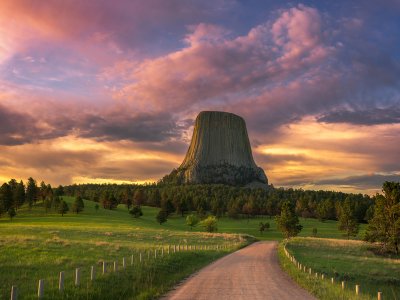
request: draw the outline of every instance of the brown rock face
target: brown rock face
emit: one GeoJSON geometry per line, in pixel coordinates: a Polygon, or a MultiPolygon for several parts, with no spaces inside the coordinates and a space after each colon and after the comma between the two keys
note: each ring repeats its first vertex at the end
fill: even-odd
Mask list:
{"type": "Polygon", "coordinates": [[[234,185],[243,185],[254,182],[268,183],[267,178],[263,170],[256,165],[253,158],[250,144],[244,119],[232,113],[211,111],[204,111],[199,114],[196,119],[193,135],[189,149],[183,162],[180,167],[169,175],[170,179],[176,183],[220,183],[234,185]]]}

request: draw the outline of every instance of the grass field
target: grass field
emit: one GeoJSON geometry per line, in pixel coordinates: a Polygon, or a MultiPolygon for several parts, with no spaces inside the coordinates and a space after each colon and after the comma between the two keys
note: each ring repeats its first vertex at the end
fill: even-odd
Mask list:
{"type": "MultiPolygon", "coordinates": [[[[382,292],[384,299],[400,299],[400,257],[384,257],[374,254],[377,246],[365,243],[361,241],[355,241],[328,239],[302,238],[294,238],[288,242],[286,247],[289,252],[302,264],[312,268],[313,272],[324,273],[327,279],[324,285],[319,282],[304,280],[303,284],[317,295],[320,299],[335,299],[334,295],[343,297],[343,293],[337,284],[336,289],[336,294],[332,289],[329,281],[331,277],[335,277],[335,282],[338,283],[342,281],[346,281],[346,289],[350,292],[349,295],[353,295],[356,284],[360,285],[361,292],[367,298],[376,299],[378,290],[382,292]]],[[[307,275],[298,276],[298,270],[294,271],[287,266],[284,266],[288,272],[297,276],[301,283],[302,279],[307,278],[307,275]]]]}
{"type": "MultiPolygon", "coordinates": [[[[238,234],[248,234],[263,240],[281,240],[282,236],[276,227],[274,218],[229,219],[224,217],[219,219],[217,234],[205,233],[202,227],[195,227],[192,231],[185,223],[185,218],[173,214],[163,226],[157,223],[155,217],[159,209],[150,207],[143,207],[143,217],[136,219],[128,214],[126,207],[122,205],[112,211],[100,208],[96,211],[94,202],[85,201],[85,210],[78,215],[70,212],[63,216],[52,212],[46,213],[40,203],[31,210],[24,208],[18,211],[18,216],[11,221],[3,216],[0,220],[0,299],[8,298],[11,285],[17,283],[21,295],[34,294],[37,287],[37,279],[45,278],[50,290],[56,288],[58,272],[64,270],[72,283],[73,271],[76,267],[83,267],[86,287],[72,292],[71,298],[90,298],[93,293],[101,290],[103,286],[87,287],[89,265],[99,265],[102,260],[112,261],[119,260],[124,256],[129,257],[133,252],[138,258],[138,252],[158,246],[178,244],[204,245],[243,244],[249,239],[238,234]],[[262,234],[257,230],[259,222],[270,222],[271,228],[262,234]]],[[[168,269],[175,270],[173,277],[161,270],[151,273],[153,277],[142,278],[135,272],[127,273],[127,278],[132,282],[140,283],[142,289],[138,290],[132,287],[124,297],[149,298],[164,292],[177,281],[227,252],[207,251],[188,254],[177,253],[178,261],[188,261],[184,266],[176,267],[176,261],[170,258],[171,265],[163,265],[168,269]]],[[[337,222],[333,221],[320,222],[314,219],[301,219],[302,228],[301,236],[311,236],[313,227],[318,228],[318,236],[328,238],[341,238],[342,234],[337,229],[337,222]]],[[[71,207],[73,198],[64,197],[71,207]]],[[[362,225],[359,237],[365,228],[362,225]]],[[[108,280],[103,278],[100,282],[108,280]]],[[[153,269],[158,267],[154,264],[153,269]]]]}
{"type": "MultiPolygon", "coordinates": [[[[4,217],[0,219],[0,299],[9,298],[11,284],[18,285],[20,299],[25,299],[24,295],[35,294],[38,279],[45,279],[50,289],[56,285],[57,278],[59,271],[67,271],[66,275],[72,283],[73,271],[76,267],[81,267],[86,272],[91,265],[98,265],[103,259],[111,262],[115,260],[121,261],[122,257],[130,257],[134,252],[138,258],[138,252],[164,245],[182,244],[199,245],[217,245],[246,243],[245,239],[238,235],[183,231],[184,226],[176,224],[172,221],[162,226],[156,223],[155,218],[156,209],[150,208],[144,208],[144,217],[139,219],[132,218],[123,206],[113,211],[100,209],[96,211],[93,202],[85,201],[85,211],[79,214],[68,213],[62,217],[58,214],[50,213],[46,214],[43,207],[34,207],[30,212],[25,208],[18,211],[18,216],[11,221],[4,217]]],[[[134,291],[135,297],[145,291],[149,292],[148,298],[164,292],[176,282],[199,268],[227,252],[221,251],[203,251],[189,254],[178,253],[173,255],[180,257],[177,261],[186,261],[185,268],[176,268],[177,259],[170,259],[171,264],[164,267],[175,271],[173,276],[167,272],[147,272],[155,276],[146,275],[147,286],[141,283],[143,289],[134,291]],[[169,280],[160,280],[164,275],[169,280]]],[[[65,200],[71,204],[72,198],[65,197],[65,200]]],[[[139,277],[138,281],[143,282],[139,277]]]]}

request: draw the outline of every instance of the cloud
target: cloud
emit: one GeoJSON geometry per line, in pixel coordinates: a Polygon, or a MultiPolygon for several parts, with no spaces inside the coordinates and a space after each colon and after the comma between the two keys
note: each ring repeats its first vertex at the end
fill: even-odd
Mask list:
{"type": "Polygon", "coordinates": [[[364,190],[375,189],[382,186],[383,182],[388,181],[393,181],[397,182],[400,181],[400,173],[386,174],[378,174],[372,173],[374,174],[367,174],[355,176],[351,176],[343,178],[334,178],[316,181],[315,184],[324,185],[337,185],[350,186],[355,189],[360,190],[364,190]]]}
{"type": "Polygon", "coordinates": [[[373,108],[365,110],[342,110],[332,111],[325,114],[318,118],[318,122],[333,123],[345,123],[363,125],[391,124],[396,123],[400,123],[400,107],[390,107],[388,108],[373,108]]]}
{"type": "MultiPolygon", "coordinates": [[[[40,157],[30,157],[41,164],[32,163],[32,169],[16,151],[15,160],[24,161],[24,165],[13,167],[11,156],[1,155],[2,167],[19,172],[36,172],[51,177],[50,168],[42,168],[46,154],[58,169],[66,169],[57,178],[65,182],[77,177],[130,179],[129,174],[139,178],[151,177],[179,164],[184,155],[191,133],[193,119],[202,110],[226,110],[245,117],[257,162],[265,168],[273,183],[288,185],[306,185],[323,178],[343,178],[360,174],[392,173],[398,171],[398,152],[400,89],[399,45],[395,1],[387,1],[378,7],[370,0],[363,6],[350,3],[335,5],[316,3],[312,6],[287,4],[263,4],[247,6],[235,1],[123,1],[117,6],[107,1],[49,1],[32,6],[29,0],[6,1],[0,2],[0,144],[8,148],[31,150],[30,146],[43,147],[67,139],[94,143],[93,151],[101,151],[99,157],[85,157],[84,153],[63,152],[51,146],[54,156],[42,149],[40,157]],[[92,162],[92,168],[77,168],[85,160],[92,162]],[[148,170],[138,162],[140,158],[149,165],[148,170]],[[59,165],[63,154],[68,165],[59,165]],[[109,153],[103,154],[104,146],[109,153]]],[[[72,150],[81,146],[77,143],[72,143],[72,150]]]]}
{"type": "Polygon", "coordinates": [[[116,112],[108,113],[104,115],[86,115],[82,121],[75,125],[76,129],[80,132],[77,135],[85,138],[94,138],[98,140],[129,140],[141,142],[155,142],[166,141],[175,138],[179,138],[182,130],[170,114],[166,113],[151,114],[147,113],[134,115],[130,116],[128,112],[117,111],[116,112]]]}
{"type": "Polygon", "coordinates": [[[1,105],[0,106],[0,145],[17,145],[32,142],[35,138],[39,138],[41,134],[39,129],[36,125],[33,117],[22,113],[11,110],[1,105]]]}

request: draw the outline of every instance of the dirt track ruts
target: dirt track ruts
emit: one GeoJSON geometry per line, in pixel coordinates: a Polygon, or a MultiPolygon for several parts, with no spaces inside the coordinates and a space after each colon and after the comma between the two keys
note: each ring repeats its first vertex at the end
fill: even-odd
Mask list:
{"type": "Polygon", "coordinates": [[[231,299],[229,300],[244,299],[277,299],[282,300],[305,299],[316,299],[305,290],[300,287],[280,268],[277,256],[277,242],[258,242],[224,257],[207,266],[187,279],[166,295],[161,299],[186,300],[205,299],[210,300],[231,299]]]}

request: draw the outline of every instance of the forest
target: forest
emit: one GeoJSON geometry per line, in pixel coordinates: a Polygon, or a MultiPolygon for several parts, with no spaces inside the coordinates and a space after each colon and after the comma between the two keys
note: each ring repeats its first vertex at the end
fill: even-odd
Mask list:
{"type": "Polygon", "coordinates": [[[162,208],[165,212],[183,215],[188,212],[196,211],[200,215],[211,213],[217,217],[226,216],[233,218],[249,218],[259,216],[275,216],[280,214],[282,204],[288,200],[293,204],[298,215],[305,218],[317,218],[321,220],[337,220],[339,215],[341,205],[347,200],[351,204],[351,208],[358,222],[366,223],[372,216],[373,212],[372,207],[375,199],[367,195],[328,191],[315,191],[289,188],[289,189],[271,187],[267,189],[254,189],[224,185],[168,185],[160,184],[138,185],[94,184],[84,184],[80,185],[72,185],[63,187],[63,192],[69,196],[79,196],[100,203],[105,208],[111,209],[121,203],[126,205],[128,209],[134,205],[144,205],[162,208]]]}

